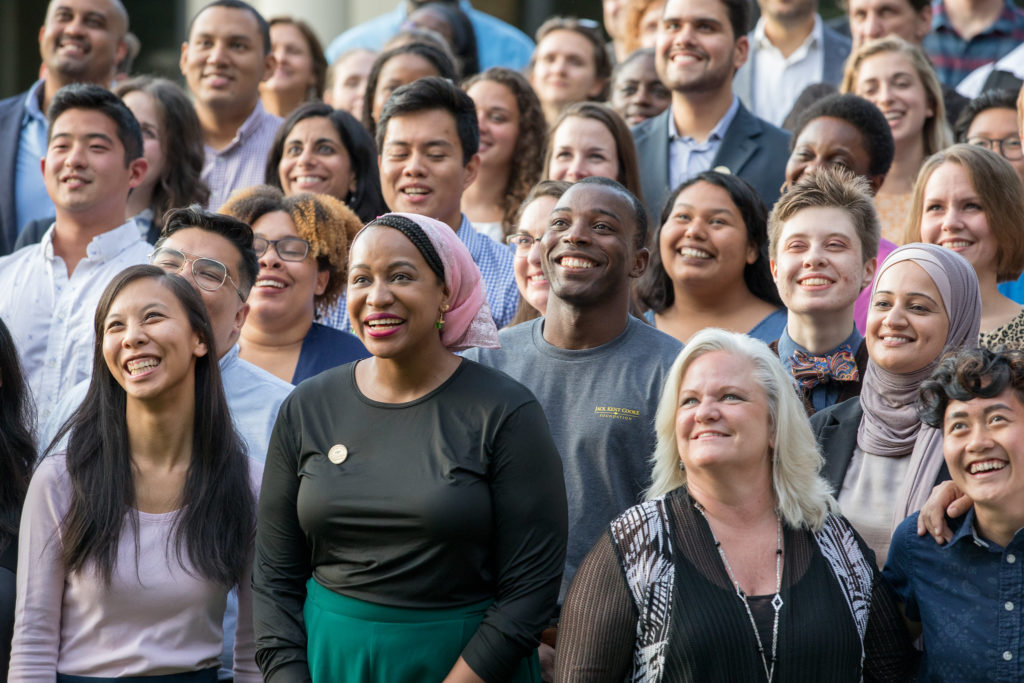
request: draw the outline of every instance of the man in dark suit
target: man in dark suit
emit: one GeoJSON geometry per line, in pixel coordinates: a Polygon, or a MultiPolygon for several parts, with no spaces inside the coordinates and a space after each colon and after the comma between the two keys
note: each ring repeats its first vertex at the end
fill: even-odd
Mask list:
{"type": "Polygon", "coordinates": [[[750,52],[747,62],[736,74],[732,88],[743,104],[759,117],[781,127],[800,93],[810,84],[824,82],[837,88],[841,81],[844,63],[851,50],[851,40],[827,27],[818,13],[818,0],[757,0],[763,14],[748,36],[750,52]]]}
{"type": "Polygon", "coordinates": [[[733,79],[736,72],[747,60],[749,44],[746,32],[749,21],[749,9],[746,0],[668,0],[659,27],[656,49],[656,67],[660,78],[672,91],[672,104],[665,112],[636,126],[633,131],[641,168],[642,189],[651,216],[660,216],[663,203],[673,187],[692,175],[708,169],[726,170],[747,180],[769,208],[779,196],[788,154],[788,134],[751,114],[733,93],[733,79]]]}
{"type": "Polygon", "coordinates": [[[46,114],[52,97],[61,87],[73,83],[93,83],[107,88],[111,86],[117,64],[127,53],[125,37],[128,27],[128,15],[120,0],[51,0],[44,23],[39,32],[39,45],[45,76],[25,92],[0,102],[0,256],[13,250],[20,228],[30,221],[53,216],[56,210],[49,198],[40,168],[40,160],[46,156],[48,124],[46,114]]]}

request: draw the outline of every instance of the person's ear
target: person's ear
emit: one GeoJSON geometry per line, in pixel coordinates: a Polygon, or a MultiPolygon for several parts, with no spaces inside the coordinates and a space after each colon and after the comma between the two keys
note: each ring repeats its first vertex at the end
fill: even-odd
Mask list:
{"type": "Polygon", "coordinates": [[[877,256],[873,256],[864,263],[863,274],[860,287],[861,291],[870,286],[874,278],[876,272],[878,260],[877,261],[877,256]]]}
{"type": "Polygon", "coordinates": [[[148,162],[144,157],[140,157],[128,163],[129,177],[128,185],[130,189],[138,186],[144,180],[148,166],[148,162]]]}
{"type": "Polygon", "coordinates": [[[774,282],[778,285],[778,277],[777,264],[775,259],[769,259],[769,264],[772,277],[774,282]]]}
{"type": "Polygon", "coordinates": [[[739,69],[747,61],[749,54],[749,42],[746,35],[741,35],[736,41],[733,56],[733,61],[734,71],[739,69]]]}
{"type": "Polygon", "coordinates": [[[648,267],[650,259],[650,250],[645,246],[635,250],[633,267],[629,273],[629,277],[635,279],[641,277],[648,267]]]}
{"type": "Polygon", "coordinates": [[[462,187],[463,192],[474,182],[479,172],[481,163],[480,156],[478,153],[473,155],[469,162],[466,164],[462,187]]]}
{"type": "Polygon", "coordinates": [[[318,270],[316,284],[314,288],[314,295],[319,296],[323,294],[328,284],[330,277],[330,272],[327,270],[318,270]]]}
{"type": "Polygon", "coordinates": [[[870,190],[873,196],[876,195],[884,183],[886,176],[885,172],[880,174],[866,176],[868,181],[870,190]]]}
{"type": "Polygon", "coordinates": [[[270,51],[265,57],[265,70],[260,82],[265,82],[271,77],[276,67],[276,59],[270,51]]]}

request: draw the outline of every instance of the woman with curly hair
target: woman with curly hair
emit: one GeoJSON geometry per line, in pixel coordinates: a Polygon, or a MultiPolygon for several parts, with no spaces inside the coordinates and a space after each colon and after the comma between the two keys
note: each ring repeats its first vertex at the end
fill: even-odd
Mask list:
{"type": "Polygon", "coordinates": [[[542,155],[546,142],[546,124],[539,100],[524,77],[511,69],[494,67],[464,82],[463,87],[475,103],[480,134],[480,168],[476,179],[462,194],[462,209],[477,230],[502,243],[513,228],[517,210],[533,185],[539,180],[542,169],[542,155]]]}
{"type": "Polygon", "coordinates": [[[128,199],[127,216],[134,217],[147,241],[155,242],[162,229],[164,216],[170,209],[195,204],[206,205],[210,191],[200,177],[205,156],[199,120],[189,99],[178,85],[166,79],[149,76],[139,76],[120,83],[114,90],[139,121],[143,135],[143,155],[149,164],[143,182],[132,191],[128,199]]]}
{"type": "Polygon", "coordinates": [[[326,369],[369,356],[364,347],[353,335],[316,323],[315,319],[334,306],[345,285],[348,242],[363,225],[358,217],[341,202],[328,195],[300,194],[287,197],[276,187],[259,186],[237,192],[219,211],[251,225],[255,234],[253,245],[259,260],[260,270],[249,297],[250,312],[241,331],[239,356],[294,385],[326,369]]]}

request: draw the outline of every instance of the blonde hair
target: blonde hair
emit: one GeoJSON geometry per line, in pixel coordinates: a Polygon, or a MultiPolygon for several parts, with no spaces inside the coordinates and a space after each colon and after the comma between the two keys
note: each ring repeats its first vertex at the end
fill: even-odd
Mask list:
{"type": "Polygon", "coordinates": [[[895,36],[888,36],[865,43],[848,58],[845,67],[840,92],[856,94],[856,82],[861,66],[866,59],[879,54],[890,52],[900,53],[910,60],[925,91],[928,103],[932,110],[932,116],[926,119],[922,131],[925,156],[933,154],[953,144],[953,137],[947,118],[941,85],[932,65],[921,48],[895,36]]]}
{"type": "Polygon", "coordinates": [[[763,389],[768,399],[769,419],[772,436],[772,479],[777,511],[788,526],[817,532],[823,526],[826,515],[836,507],[828,482],[819,475],[823,462],[802,402],[797,393],[793,379],[776,355],[762,342],[746,335],[715,328],[706,328],[692,337],[668,371],[655,419],[657,443],[653,457],[653,482],[645,497],[650,500],[685,485],[686,473],[681,468],[675,427],[678,398],[682,380],[691,364],[701,356],[714,351],[723,351],[751,361],[755,368],[751,378],[763,389]]]}
{"type": "Polygon", "coordinates": [[[1000,155],[983,147],[961,143],[952,146],[927,158],[920,169],[913,190],[911,208],[904,225],[904,243],[921,242],[921,223],[924,209],[926,186],[935,170],[945,163],[955,164],[963,168],[972,189],[978,196],[992,236],[995,240],[997,249],[996,276],[998,282],[1015,281],[1024,269],[1024,243],[1019,234],[1024,222],[1024,186],[1013,167],[1000,155]]]}

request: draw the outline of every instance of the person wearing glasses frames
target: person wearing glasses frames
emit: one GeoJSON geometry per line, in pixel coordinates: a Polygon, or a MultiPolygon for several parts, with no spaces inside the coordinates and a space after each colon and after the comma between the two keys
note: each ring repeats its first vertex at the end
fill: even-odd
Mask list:
{"type": "Polygon", "coordinates": [[[558,200],[571,185],[569,181],[544,180],[532,188],[519,208],[515,232],[508,235],[506,241],[514,251],[514,273],[520,296],[518,309],[510,325],[516,324],[537,318],[545,314],[549,290],[548,281],[541,268],[539,243],[547,229],[549,216],[558,200]]]}
{"type": "Polygon", "coordinates": [[[250,314],[241,330],[240,356],[293,385],[324,370],[370,356],[364,346],[354,335],[317,323],[316,319],[335,307],[345,284],[348,240],[363,226],[358,217],[340,201],[329,195],[303,193],[286,197],[282,191],[270,186],[258,186],[234,194],[220,211],[252,225],[255,234],[254,249],[259,261],[259,271],[252,290],[250,314]]]}
{"type": "Polygon", "coordinates": [[[1024,182],[1024,152],[1018,127],[1016,102],[1018,93],[1007,90],[991,90],[983,93],[969,102],[957,120],[954,132],[957,142],[981,146],[997,153],[1007,160],[1024,182]]]}

